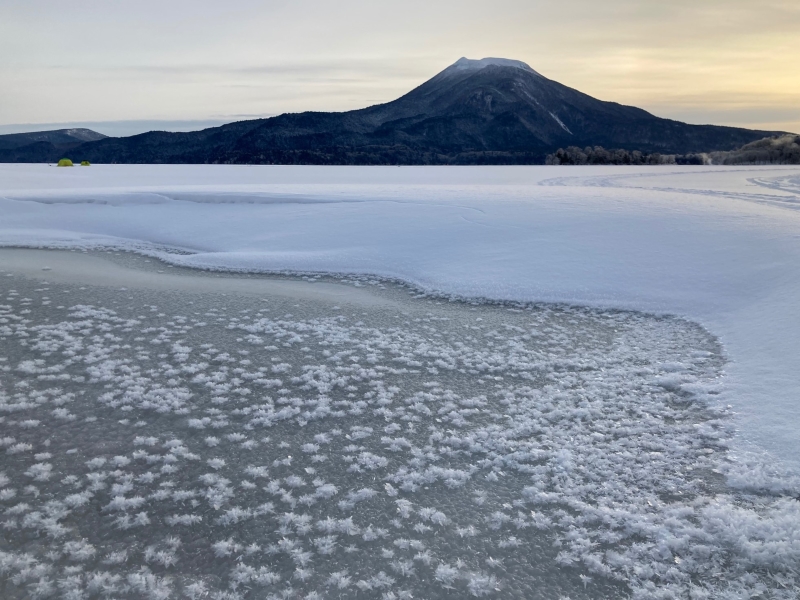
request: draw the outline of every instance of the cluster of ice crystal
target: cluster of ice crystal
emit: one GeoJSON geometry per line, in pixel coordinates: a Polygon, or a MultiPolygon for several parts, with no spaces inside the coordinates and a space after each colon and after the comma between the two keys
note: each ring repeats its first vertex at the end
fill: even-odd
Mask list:
{"type": "Polygon", "coordinates": [[[0,308],[0,592],[6,598],[346,598],[583,597],[684,598],[797,597],[800,559],[800,502],[783,491],[769,494],[728,488],[724,476],[729,469],[727,410],[718,407],[722,358],[716,343],[703,329],[680,320],[631,313],[542,306],[507,307],[406,300],[402,308],[352,309],[291,302],[88,290],[5,279],[0,308]]]}

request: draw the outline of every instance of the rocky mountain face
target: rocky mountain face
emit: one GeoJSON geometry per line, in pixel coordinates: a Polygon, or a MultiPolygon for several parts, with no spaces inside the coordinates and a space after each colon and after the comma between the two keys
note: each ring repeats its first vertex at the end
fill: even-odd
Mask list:
{"type": "MultiPolygon", "coordinates": [[[[74,159],[104,163],[363,164],[542,164],[547,154],[565,146],[601,146],[649,153],[682,154],[732,149],[776,133],[707,125],[692,125],[657,117],[641,109],[596,99],[543,76],[524,63],[506,59],[469,60],[464,57],[428,81],[395,101],[354,111],[336,113],[312,112],[280,115],[274,118],[244,121],[189,133],[151,132],[131,137],[88,140],[73,148],[74,159]]],[[[55,160],[59,152],[40,141],[10,148],[4,145],[0,135],[0,162],[46,162],[55,160]]]]}

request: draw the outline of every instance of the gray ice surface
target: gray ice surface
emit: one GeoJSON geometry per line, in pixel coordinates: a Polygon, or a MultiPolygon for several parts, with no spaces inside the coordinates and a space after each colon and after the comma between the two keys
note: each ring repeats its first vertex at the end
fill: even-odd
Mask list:
{"type": "Polygon", "coordinates": [[[747,491],[727,487],[729,415],[716,401],[725,360],[716,340],[695,324],[675,318],[551,305],[507,305],[447,301],[376,279],[295,278],[214,274],[174,268],[134,254],[62,252],[0,249],[0,594],[4,598],[467,598],[732,598],[760,592],[761,597],[796,598],[800,540],[797,490],[747,491]]]}

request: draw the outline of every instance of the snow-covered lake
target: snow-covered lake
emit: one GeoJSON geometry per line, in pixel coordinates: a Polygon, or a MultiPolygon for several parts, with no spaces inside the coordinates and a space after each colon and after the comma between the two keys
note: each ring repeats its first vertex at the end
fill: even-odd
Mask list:
{"type": "Polygon", "coordinates": [[[183,267],[252,272],[280,271],[351,274],[349,283],[330,282],[330,298],[289,287],[260,307],[240,299],[247,286],[230,277],[232,298],[223,300],[210,275],[164,275],[169,285],[142,276],[154,262],[121,273],[81,259],[36,258],[0,251],[3,301],[0,327],[4,462],[0,498],[7,506],[6,532],[25,531],[60,541],[59,552],[34,541],[0,547],[0,570],[23,590],[131,594],[273,593],[301,597],[417,597],[497,594],[501,597],[615,597],[628,591],[639,597],[732,597],[766,588],[775,597],[794,597],[800,554],[800,488],[791,473],[800,463],[800,307],[800,170],[796,168],[348,168],[187,166],[99,166],[65,169],[36,165],[0,165],[0,245],[79,249],[120,248],[183,267]],[[418,300],[372,276],[401,280],[432,294],[418,300]],[[140,548],[141,532],[166,527],[170,535],[140,548]],[[515,301],[507,306],[446,302],[447,297],[515,301]],[[97,505],[89,522],[75,515],[97,505]],[[341,295],[342,286],[373,291],[341,295]]]}
{"type": "Polygon", "coordinates": [[[291,270],[373,274],[401,279],[425,288],[459,296],[619,307],[685,316],[703,325],[721,340],[731,360],[727,370],[728,400],[741,417],[741,439],[800,466],[800,232],[800,168],[646,168],[584,167],[389,168],[193,166],[108,166],[66,169],[37,165],[0,165],[0,244],[63,247],[96,247],[105,245],[144,250],[178,265],[253,271],[291,270]]]}

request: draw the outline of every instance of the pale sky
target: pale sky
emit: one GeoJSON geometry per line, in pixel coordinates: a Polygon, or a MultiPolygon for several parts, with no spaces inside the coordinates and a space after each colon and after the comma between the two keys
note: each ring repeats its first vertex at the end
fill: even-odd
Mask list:
{"type": "Polygon", "coordinates": [[[348,110],[393,100],[460,58],[504,57],[522,60],[547,77],[596,97],[638,106],[659,115],[695,123],[709,123],[800,132],[800,0],[561,0],[557,2],[530,0],[324,0],[77,0],[0,0],[0,133],[15,124],[90,124],[112,134],[154,128],[189,129],[228,121],[305,110],[348,110]]]}

